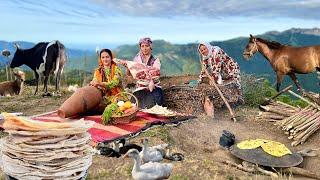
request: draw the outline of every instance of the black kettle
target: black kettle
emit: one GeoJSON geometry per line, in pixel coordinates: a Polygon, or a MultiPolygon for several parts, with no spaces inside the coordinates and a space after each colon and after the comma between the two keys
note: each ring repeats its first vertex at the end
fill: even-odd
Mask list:
{"type": "Polygon", "coordinates": [[[223,132],[220,138],[219,143],[222,147],[229,148],[233,145],[234,145],[235,141],[235,137],[234,134],[233,134],[230,132],[226,130],[223,130],[223,132]]]}

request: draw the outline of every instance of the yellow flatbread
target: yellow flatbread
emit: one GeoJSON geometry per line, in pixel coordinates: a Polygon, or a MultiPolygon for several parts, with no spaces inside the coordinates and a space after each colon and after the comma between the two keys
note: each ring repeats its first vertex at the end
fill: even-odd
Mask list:
{"type": "Polygon", "coordinates": [[[264,141],[266,140],[260,139],[257,139],[253,140],[246,140],[241,142],[237,144],[237,147],[240,149],[254,149],[259,147],[266,142],[264,141]]]}
{"type": "Polygon", "coordinates": [[[284,144],[277,142],[273,141],[269,141],[269,142],[262,144],[261,146],[264,151],[269,154],[276,157],[281,157],[287,154],[292,154],[292,153],[284,144]]]}

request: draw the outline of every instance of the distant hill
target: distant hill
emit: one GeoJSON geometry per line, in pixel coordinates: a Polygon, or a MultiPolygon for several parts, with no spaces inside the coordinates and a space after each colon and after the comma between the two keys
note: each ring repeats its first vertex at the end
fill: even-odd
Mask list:
{"type": "MultiPolygon", "coordinates": [[[[163,75],[194,74],[198,74],[200,70],[199,57],[197,50],[197,43],[181,44],[175,44],[162,40],[155,40],[153,46],[153,52],[155,56],[159,57],[162,63],[161,71],[163,75]]],[[[210,44],[219,46],[225,50],[225,52],[235,59],[239,64],[242,72],[251,74],[262,75],[271,80],[271,82],[275,82],[274,73],[270,65],[263,56],[258,53],[247,62],[242,56],[243,51],[248,41],[249,33],[247,37],[239,37],[224,41],[211,41],[210,44]]],[[[303,46],[320,44],[320,28],[307,29],[293,28],[282,32],[271,31],[257,36],[262,38],[279,42],[283,44],[288,44],[294,46],[303,46]]],[[[92,72],[97,65],[97,57],[94,51],[85,51],[70,49],[68,50],[69,61],[67,67],[69,69],[82,69],[88,72],[92,72]]],[[[138,51],[138,44],[133,45],[121,45],[114,50],[117,56],[117,57],[132,60],[138,51]]],[[[307,75],[300,75],[298,78],[306,89],[319,91],[319,86],[316,85],[317,79],[315,74],[309,74],[307,75]]],[[[0,49],[8,48],[12,51],[14,49],[11,42],[0,41],[0,49]]],[[[25,42],[21,42],[21,47],[30,47],[34,44],[25,42]]]]}
{"type": "MultiPolygon", "coordinates": [[[[197,50],[197,44],[193,43],[182,45],[172,44],[162,40],[154,41],[153,50],[154,54],[160,58],[162,62],[162,73],[170,75],[177,74],[198,74],[200,70],[199,57],[197,50]]],[[[224,41],[212,41],[209,43],[220,47],[225,50],[225,52],[235,59],[239,64],[242,72],[250,74],[262,75],[272,81],[270,82],[275,82],[275,74],[267,60],[259,53],[258,53],[248,61],[243,58],[242,54],[248,41],[249,33],[247,37],[240,37],[224,41]]],[[[320,44],[320,28],[306,29],[293,28],[282,32],[272,31],[257,36],[265,39],[277,41],[283,44],[289,44],[293,46],[304,46],[320,44]]],[[[298,78],[306,89],[319,91],[319,87],[316,82],[318,81],[316,75],[315,74],[302,75],[298,75],[298,78]]],[[[117,47],[116,51],[119,57],[130,59],[138,52],[138,45],[126,45],[117,47]]],[[[286,77],[284,86],[290,82],[288,77],[287,79],[286,77]]]]}

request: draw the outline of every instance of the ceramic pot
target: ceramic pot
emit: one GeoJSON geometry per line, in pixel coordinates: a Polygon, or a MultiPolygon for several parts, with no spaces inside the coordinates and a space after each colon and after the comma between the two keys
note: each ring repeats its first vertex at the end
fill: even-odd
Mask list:
{"type": "Polygon", "coordinates": [[[62,104],[58,110],[58,116],[62,118],[67,118],[76,115],[85,113],[95,108],[99,105],[102,100],[103,97],[101,91],[95,87],[91,86],[86,86],[76,90],[71,97],[70,97],[62,104]]]}

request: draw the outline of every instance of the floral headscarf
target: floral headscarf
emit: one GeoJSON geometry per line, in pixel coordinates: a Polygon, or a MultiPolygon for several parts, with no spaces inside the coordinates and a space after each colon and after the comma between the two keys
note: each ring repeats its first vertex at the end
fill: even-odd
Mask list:
{"type": "Polygon", "coordinates": [[[216,46],[212,46],[210,43],[202,42],[198,45],[198,51],[202,58],[202,60],[208,59],[208,58],[213,56],[213,51],[215,48],[219,48],[216,46]],[[207,46],[208,51],[208,55],[206,56],[202,55],[200,51],[200,46],[202,46],[203,44],[206,48],[207,46]]]}
{"type": "MultiPolygon", "coordinates": [[[[151,38],[147,37],[145,38],[141,38],[139,41],[139,45],[140,47],[142,43],[147,44],[150,46],[150,47],[152,51],[152,42],[151,38]]],[[[136,62],[142,63],[145,62],[141,59],[143,59],[142,53],[140,50],[135,57],[134,60],[136,62]]],[[[153,66],[154,62],[158,59],[156,58],[151,54],[151,56],[149,60],[147,60],[147,65],[149,66],[153,66]]],[[[160,67],[159,68],[160,70],[160,67]]]]}
{"type": "Polygon", "coordinates": [[[152,50],[152,42],[151,38],[147,37],[144,38],[141,38],[139,41],[139,45],[140,47],[142,43],[147,44],[151,47],[152,50]]]}

